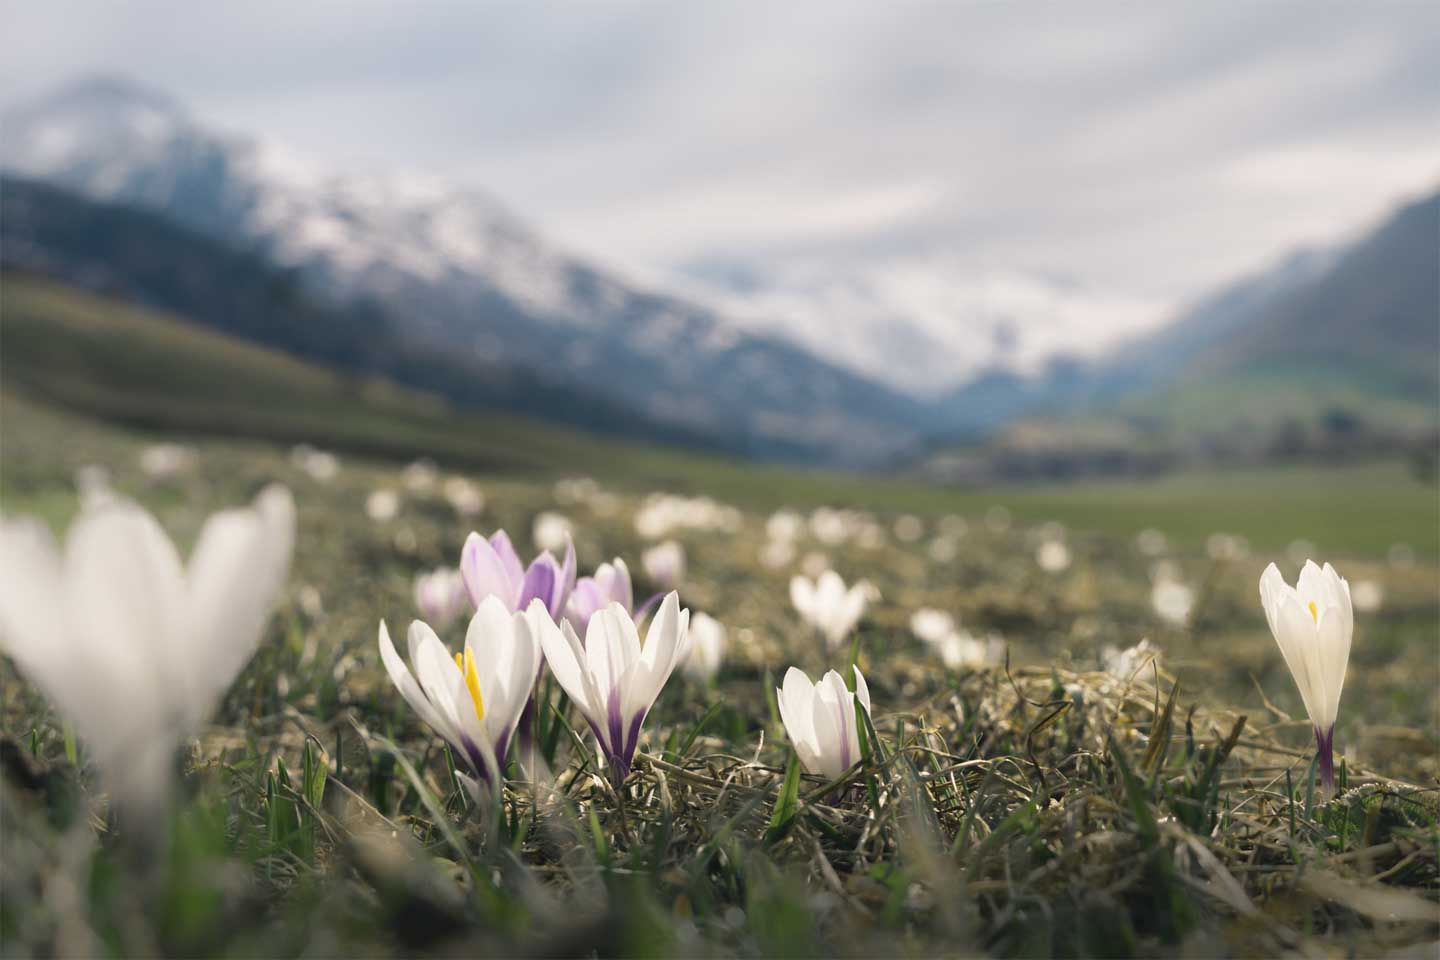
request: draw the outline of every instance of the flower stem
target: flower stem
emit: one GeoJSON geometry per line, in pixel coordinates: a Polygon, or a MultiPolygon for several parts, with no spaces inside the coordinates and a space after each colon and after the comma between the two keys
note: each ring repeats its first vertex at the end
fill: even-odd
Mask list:
{"type": "Polygon", "coordinates": [[[1319,769],[1321,784],[1326,790],[1333,793],[1335,788],[1335,780],[1333,750],[1334,725],[1327,730],[1323,732],[1316,726],[1315,731],[1319,769]]]}

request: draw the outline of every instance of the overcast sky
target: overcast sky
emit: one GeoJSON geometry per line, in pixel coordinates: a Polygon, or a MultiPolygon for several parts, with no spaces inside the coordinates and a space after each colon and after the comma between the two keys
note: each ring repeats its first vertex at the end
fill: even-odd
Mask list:
{"type": "Polygon", "coordinates": [[[482,186],[563,245],[653,277],[697,260],[843,262],[911,257],[1042,276],[1138,303],[1176,303],[1303,242],[1334,240],[1380,216],[1393,201],[1440,183],[1440,4],[896,4],[542,4],[255,2],[6,3],[0,77],[9,103],[87,70],[116,71],[167,90],[218,127],[284,140],[345,170],[429,170],[482,186]]]}

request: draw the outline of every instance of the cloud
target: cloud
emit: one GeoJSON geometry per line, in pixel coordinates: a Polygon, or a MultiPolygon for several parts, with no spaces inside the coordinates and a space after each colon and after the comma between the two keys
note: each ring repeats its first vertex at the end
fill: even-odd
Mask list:
{"type": "MultiPolygon", "coordinates": [[[[818,2],[777,5],[280,3],[210,5],[143,0],[123,5],[51,2],[8,7],[0,87],[19,97],[84,69],[115,69],[166,89],[221,125],[286,141],[341,167],[427,170],[484,188],[566,246],[648,278],[676,278],[697,261],[747,263],[774,277],[884,273],[936,264],[966,278],[1023,277],[1042,284],[1060,279],[1106,308],[1065,314],[1103,339],[1171,309],[1294,245],[1334,241],[1440,175],[1440,5],[1021,4],[931,5],[818,2]]],[[[805,289],[835,284],[786,280],[772,307],[805,289]]],[[[796,330],[809,323],[794,306],[796,330]]]]}

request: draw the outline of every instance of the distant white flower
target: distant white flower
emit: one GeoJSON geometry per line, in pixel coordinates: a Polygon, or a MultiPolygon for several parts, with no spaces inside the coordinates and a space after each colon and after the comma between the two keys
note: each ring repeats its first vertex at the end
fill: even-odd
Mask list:
{"type": "Polygon", "coordinates": [[[1143,639],[1137,644],[1123,649],[1109,644],[1103,648],[1101,654],[1102,665],[1105,671],[1115,679],[1128,682],[1134,678],[1140,668],[1153,662],[1158,666],[1162,652],[1147,639],[1143,639]]]}
{"type": "Polygon", "coordinates": [[[800,570],[805,576],[815,579],[831,568],[830,557],[821,551],[809,551],[800,559],[800,570]]]}
{"type": "Polygon", "coordinates": [[[899,516],[894,522],[893,531],[896,539],[903,543],[913,543],[919,540],[924,534],[924,525],[920,518],[909,514],[899,516]]]}
{"type": "Polygon", "coordinates": [[[804,520],[798,513],[787,509],[783,509],[773,513],[766,521],[766,535],[769,540],[788,542],[796,540],[803,532],[804,520]]]}
{"type": "Polygon", "coordinates": [[[142,451],[140,459],[141,470],[147,478],[153,481],[163,481],[172,479],[193,469],[198,459],[198,455],[194,448],[189,446],[169,442],[149,445],[142,451]]]}
{"type": "Polygon", "coordinates": [[[396,491],[389,489],[378,489],[371,492],[367,498],[365,508],[367,516],[374,522],[383,523],[392,520],[398,515],[400,507],[400,498],[396,491]]]}
{"type": "Polygon", "coordinates": [[[1071,551],[1063,541],[1056,539],[1046,539],[1041,544],[1036,553],[1036,560],[1041,569],[1048,573],[1057,573],[1062,572],[1070,566],[1072,561],[1071,551]]]}
{"type": "Polygon", "coordinates": [[[785,540],[769,540],[761,547],[758,557],[761,564],[769,569],[777,570],[788,566],[795,561],[796,551],[792,542],[785,540]]]}
{"type": "Polygon", "coordinates": [[[431,571],[416,575],[414,583],[415,602],[423,620],[440,630],[444,630],[468,608],[468,596],[463,577],[457,567],[438,567],[431,571]]]}
{"type": "Polygon", "coordinates": [[[982,641],[966,630],[957,629],[931,644],[932,649],[938,654],[946,667],[951,670],[977,670],[1004,661],[1004,641],[998,634],[990,634],[982,641]]]}
{"type": "Polygon", "coordinates": [[[338,458],[332,453],[319,450],[308,444],[301,443],[293,447],[290,456],[292,464],[318,482],[328,482],[338,475],[339,467],[338,458]]]}
{"type": "Polygon", "coordinates": [[[44,524],[27,518],[0,520],[0,641],[22,671],[74,725],[121,804],[150,813],[165,802],[175,746],[198,729],[253,654],[288,572],[295,532],[295,507],[288,490],[274,485],[263,490],[250,507],[219,511],[205,522],[186,566],[154,517],[136,504],[117,497],[83,509],[69,530],[62,554],[44,524]]]}
{"type": "Polygon", "coordinates": [[[1249,543],[1244,537],[1220,532],[1210,534],[1206,541],[1206,548],[1207,554],[1212,560],[1221,561],[1231,561],[1243,559],[1249,555],[1249,543]]]}
{"type": "Polygon", "coordinates": [[[686,565],[686,557],[684,547],[676,540],[666,540],[644,551],[641,558],[646,574],[650,581],[662,590],[668,590],[676,588],[684,576],[686,565]]]}
{"type": "Polygon", "coordinates": [[[485,498],[480,488],[468,479],[453,475],[445,480],[442,491],[445,498],[458,515],[468,518],[473,517],[482,512],[485,504],[485,498]]]}
{"type": "Polygon", "coordinates": [[[834,570],[826,570],[814,582],[803,576],[792,577],[790,588],[792,603],[802,619],[819,631],[823,637],[828,651],[833,652],[840,647],[864,614],[872,588],[866,581],[859,581],[848,589],[840,576],[834,570]]]}
{"type": "Polygon", "coordinates": [[[912,633],[923,642],[931,644],[939,642],[956,630],[956,620],[950,613],[932,608],[920,608],[911,614],[910,625],[912,633]]]}
{"type": "Polygon", "coordinates": [[[785,675],[782,687],[776,689],[777,702],[786,733],[806,771],[832,780],[837,779],[861,759],[858,723],[855,708],[857,698],[867,714],[872,714],[868,685],[858,667],[854,668],[856,691],[850,693],[838,671],[831,670],[817,683],[812,683],[804,672],[792,666],[785,675]]]}
{"type": "Polygon", "coordinates": [[[1384,586],[1376,580],[1360,580],[1355,583],[1352,589],[1353,608],[1358,611],[1368,613],[1376,611],[1382,606],[1384,599],[1384,586]]]}
{"type": "Polygon", "coordinates": [[[1295,587],[1289,586],[1273,563],[1266,567],[1260,581],[1260,596],[1271,631],[1294,678],[1315,731],[1323,785],[1333,788],[1333,735],[1350,652],[1353,630],[1353,611],[1349,585],[1327,562],[1322,569],[1307,559],[1295,587]]]}
{"type": "Polygon", "coordinates": [[[928,547],[928,553],[932,561],[943,564],[952,562],[958,555],[958,545],[956,539],[947,535],[932,538],[928,547]]]}
{"type": "Polygon", "coordinates": [[[1151,599],[1153,610],[1163,619],[1173,624],[1182,625],[1187,622],[1194,602],[1194,592],[1189,586],[1175,579],[1161,578],[1156,581],[1152,589],[1151,599]]]}
{"type": "Polygon", "coordinates": [[[993,506],[987,510],[984,520],[987,529],[994,534],[1002,534],[1009,530],[1011,523],[1011,515],[1009,509],[1003,506],[993,506]]]}
{"type": "Polygon", "coordinates": [[[427,458],[421,458],[407,465],[402,472],[402,481],[406,489],[413,494],[422,495],[429,494],[435,487],[438,477],[438,469],[434,461],[427,458]]]}
{"type": "Polygon", "coordinates": [[[725,658],[727,631],[723,624],[701,611],[692,617],[689,625],[690,639],[689,651],[682,668],[688,677],[700,683],[709,683],[718,672],[725,658]]]}
{"type": "Polygon", "coordinates": [[[462,653],[451,654],[429,626],[421,621],[413,621],[408,632],[409,659],[414,673],[397,652],[383,619],[378,634],[382,661],[393,683],[420,718],[447,742],[475,776],[460,775],[473,797],[481,797],[480,781],[493,782],[504,770],[510,746],[531,694],[540,661],[541,633],[556,629],[540,599],[533,600],[525,613],[511,612],[497,597],[487,597],[470,621],[462,653]]]}
{"type": "Polygon", "coordinates": [[[690,613],[680,608],[677,593],[671,592],[664,598],[650,623],[643,647],[631,615],[617,603],[600,610],[590,620],[583,645],[567,620],[541,634],[545,659],[558,682],[588,722],[616,777],[622,780],[630,771],[643,723],[677,664],[688,655],[690,613]]]}
{"type": "Polygon", "coordinates": [[[645,539],[660,539],[675,529],[719,530],[734,533],[743,523],[743,516],[736,508],[720,503],[709,497],[686,497],[665,493],[655,493],[647,497],[635,514],[634,521],[636,532],[645,539]]]}
{"type": "Polygon", "coordinates": [[[1147,528],[1140,531],[1136,537],[1136,547],[1144,555],[1150,557],[1157,557],[1165,553],[1168,548],[1168,542],[1164,533],[1158,529],[1147,528]]]}
{"type": "Polygon", "coordinates": [[[569,544],[572,534],[572,524],[568,517],[552,511],[543,511],[535,517],[532,530],[532,539],[536,546],[542,550],[558,552],[569,544]]]}

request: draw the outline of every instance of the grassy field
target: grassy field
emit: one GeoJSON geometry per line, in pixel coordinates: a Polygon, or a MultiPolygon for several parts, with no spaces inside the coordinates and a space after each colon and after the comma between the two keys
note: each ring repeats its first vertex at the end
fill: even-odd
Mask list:
{"type": "Polygon", "coordinates": [[[103,464],[115,488],[147,505],[187,550],[206,515],[278,479],[295,492],[300,525],[293,573],[264,643],[185,758],[162,856],[145,849],[111,812],[85,748],[7,660],[0,663],[0,951],[7,954],[796,956],[995,955],[1130,956],[1424,953],[1439,935],[1440,595],[1435,491],[1389,466],[1176,476],[1151,483],[972,491],[743,465],[597,441],[512,421],[451,416],[422,396],[349,386],[297,364],[54,288],[9,284],[3,296],[4,395],[0,395],[0,501],[6,514],[37,513],[61,531],[76,511],[75,471],[103,464]],[[570,518],[583,572],[618,554],[635,569],[652,539],[635,522],[657,492],[706,494],[737,509],[722,526],[670,529],[689,555],[681,601],[726,623],[730,652],[713,685],[674,676],[646,724],[637,768],[622,786],[594,775],[582,744],[562,735],[547,752],[551,779],[510,784],[498,809],[479,810],[456,787],[440,742],[405,705],[378,664],[376,623],[401,631],[414,615],[414,573],[455,560],[468,531],[507,528],[527,553],[536,516],[556,510],[570,518]],[[1286,547],[1298,537],[1384,595],[1377,610],[1359,613],[1337,735],[1347,789],[1332,799],[1311,786],[1311,738],[1297,692],[1260,612],[1255,583],[1272,558],[1293,578],[1286,547]],[[876,710],[866,758],[841,785],[786,777],[793,756],[769,693],[791,663],[815,674],[855,659],[866,673],[876,710]],[[878,588],[850,646],[830,658],[788,605],[789,576],[823,564],[878,588]],[[969,630],[1002,635],[1009,661],[951,672],[908,631],[910,613],[925,605],[953,612],[969,630]],[[766,551],[771,510],[853,507],[850,523],[868,535],[822,540],[823,517],[806,526],[783,563],[766,551]],[[484,489],[484,513],[462,519],[435,487],[407,485],[403,463],[420,452],[484,489]],[[1157,616],[1150,589],[1160,561],[1194,590],[1195,606],[1181,625],[1157,616]],[[140,465],[147,445],[175,437],[195,445],[195,463],[172,477],[148,477],[140,465]],[[342,451],[338,475],[320,482],[291,462],[289,444],[302,440],[342,451]],[[1249,538],[1250,550],[1212,558],[1204,543],[1217,530],[1249,538]],[[1041,542],[1063,537],[1071,562],[1049,573],[1036,562],[1041,542]],[[1159,654],[1123,670],[1106,653],[1144,640],[1159,654]],[[380,488],[400,495],[395,517],[371,520],[365,501],[380,488]],[[229,378],[234,404],[213,405],[208,383],[229,378]],[[1141,551],[1134,532],[1161,529],[1168,541],[1141,551]],[[1413,547],[1414,563],[1386,560],[1395,542],[1413,547]],[[93,417],[120,402],[121,424],[93,417]]]}

